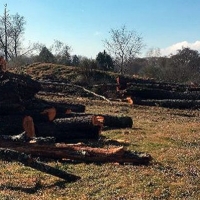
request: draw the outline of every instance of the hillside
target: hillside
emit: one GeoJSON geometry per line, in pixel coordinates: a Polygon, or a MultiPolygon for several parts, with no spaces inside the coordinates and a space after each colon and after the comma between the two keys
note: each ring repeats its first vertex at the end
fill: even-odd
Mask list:
{"type": "Polygon", "coordinates": [[[106,72],[98,70],[92,70],[82,69],[78,67],[74,67],[70,66],[60,65],[49,63],[35,63],[30,65],[22,67],[21,69],[21,73],[24,73],[30,75],[33,79],[42,80],[42,79],[57,80],[74,84],[82,85],[86,86],[87,85],[93,84],[112,83],[116,83],[116,77],[120,74],[110,72],[106,72]]]}

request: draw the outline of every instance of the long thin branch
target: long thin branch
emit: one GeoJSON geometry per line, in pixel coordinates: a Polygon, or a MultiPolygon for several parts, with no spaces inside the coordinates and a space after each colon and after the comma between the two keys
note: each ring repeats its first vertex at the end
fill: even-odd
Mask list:
{"type": "Polygon", "coordinates": [[[86,92],[92,94],[93,94],[93,95],[105,100],[111,104],[112,106],[112,102],[104,96],[98,94],[90,90],[86,89],[86,88],[79,85],[74,84],[70,84],[62,82],[63,83],[55,82],[45,82],[47,81],[43,82],[45,81],[40,81],[41,84],[46,84],[59,85],[63,85],[72,86],[82,89],[86,92]]]}

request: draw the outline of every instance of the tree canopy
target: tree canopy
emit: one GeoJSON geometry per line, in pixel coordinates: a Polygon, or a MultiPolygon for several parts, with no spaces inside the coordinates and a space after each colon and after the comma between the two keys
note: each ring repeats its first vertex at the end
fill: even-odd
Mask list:
{"type": "Polygon", "coordinates": [[[96,58],[97,64],[97,66],[99,69],[107,71],[108,70],[113,70],[114,66],[113,61],[110,55],[107,54],[105,50],[103,51],[105,52],[99,52],[96,58]]]}
{"type": "Polygon", "coordinates": [[[6,3],[3,16],[0,16],[0,48],[4,53],[6,61],[8,61],[9,58],[17,57],[21,49],[21,39],[24,32],[24,26],[26,22],[25,21],[24,17],[19,15],[18,13],[14,15],[9,15],[8,11],[7,10],[7,5],[6,3]]]}
{"type": "Polygon", "coordinates": [[[110,39],[108,39],[104,40],[104,44],[108,51],[113,57],[115,60],[115,65],[118,65],[120,73],[122,74],[125,73],[125,72],[130,60],[134,58],[138,55],[139,55],[144,45],[143,43],[143,39],[140,35],[135,32],[137,31],[128,31],[126,27],[127,26],[123,26],[119,29],[111,29],[110,34],[110,39]]]}
{"type": "Polygon", "coordinates": [[[46,48],[48,47],[43,47],[40,53],[39,54],[38,59],[40,62],[44,62],[55,63],[55,58],[53,54],[46,48]]]}

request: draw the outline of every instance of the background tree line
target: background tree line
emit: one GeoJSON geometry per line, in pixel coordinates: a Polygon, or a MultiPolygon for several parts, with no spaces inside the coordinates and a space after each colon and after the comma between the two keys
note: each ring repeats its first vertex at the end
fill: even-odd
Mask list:
{"type": "Polygon", "coordinates": [[[46,45],[39,43],[32,44],[28,47],[24,49],[22,41],[26,22],[23,16],[21,16],[17,13],[14,15],[9,15],[9,11],[7,9],[7,5],[5,5],[4,11],[2,16],[0,16],[0,52],[6,59],[11,67],[18,67],[36,62],[47,62],[78,67],[87,70],[99,69],[100,70],[118,72],[122,74],[135,75],[143,76],[153,78],[162,81],[185,83],[195,82],[196,83],[200,83],[200,57],[199,52],[188,48],[179,49],[175,55],[170,55],[167,57],[161,57],[159,49],[149,49],[147,53],[146,57],[140,58],[139,56],[145,45],[144,45],[142,36],[135,31],[128,31],[125,25],[118,29],[111,29],[110,34],[110,38],[103,40],[105,50],[98,53],[95,59],[85,57],[78,55],[71,55],[72,48],[68,45],[58,40],[54,40],[54,42],[51,46],[47,48],[46,45]]]}

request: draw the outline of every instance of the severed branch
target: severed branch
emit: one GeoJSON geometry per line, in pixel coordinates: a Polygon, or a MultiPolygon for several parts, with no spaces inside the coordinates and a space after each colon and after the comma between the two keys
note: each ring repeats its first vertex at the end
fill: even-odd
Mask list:
{"type": "Polygon", "coordinates": [[[110,100],[103,96],[91,91],[91,90],[86,89],[86,88],[79,85],[66,83],[62,82],[63,83],[56,82],[52,82],[40,81],[41,84],[45,84],[58,85],[62,85],[71,86],[82,89],[83,90],[88,93],[93,94],[93,95],[105,100],[112,105],[112,102],[110,100]]]}
{"type": "Polygon", "coordinates": [[[20,142],[13,142],[4,140],[0,140],[0,147],[12,149],[19,152],[27,154],[31,154],[32,156],[56,159],[68,159],[74,161],[85,162],[102,163],[115,162],[122,164],[127,163],[135,165],[148,165],[152,158],[149,154],[138,152],[125,150],[123,147],[101,148],[96,148],[87,146],[83,144],[71,144],[60,143],[48,144],[43,144],[20,142]]]}
{"type": "Polygon", "coordinates": [[[25,153],[10,149],[6,148],[0,148],[0,154],[1,160],[3,157],[3,159],[8,161],[12,160],[20,162],[24,164],[24,165],[46,173],[60,178],[69,181],[75,181],[79,179],[81,178],[75,175],[71,174],[70,174],[64,171],[54,168],[36,160],[37,159],[32,158],[30,154],[29,155],[25,153]]]}
{"type": "Polygon", "coordinates": [[[81,86],[77,85],[72,85],[79,88],[80,88],[89,93],[93,94],[93,95],[105,100],[111,104],[112,106],[112,102],[110,100],[103,96],[95,93],[96,92],[93,92],[81,86]]]}

